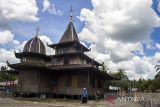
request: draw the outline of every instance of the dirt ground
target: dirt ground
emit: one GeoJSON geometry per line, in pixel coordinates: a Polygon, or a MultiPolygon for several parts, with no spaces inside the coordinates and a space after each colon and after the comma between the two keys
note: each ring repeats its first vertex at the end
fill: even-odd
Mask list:
{"type": "Polygon", "coordinates": [[[142,107],[142,105],[138,103],[130,102],[124,103],[126,102],[117,102],[113,104],[109,102],[105,101],[100,101],[96,102],[96,101],[89,100],[87,104],[80,104],[82,103],[78,100],[74,100],[62,99],[48,99],[44,100],[32,99],[21,99],[5,98],[0,98],[0,107],[142,107]]]}

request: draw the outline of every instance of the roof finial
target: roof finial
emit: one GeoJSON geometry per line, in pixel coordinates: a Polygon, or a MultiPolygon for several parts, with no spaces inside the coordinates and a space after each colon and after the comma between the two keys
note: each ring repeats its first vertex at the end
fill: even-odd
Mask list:
{"type": "Polygon", "coordinates": [[[69,21],[72,22],[73,20],[73,13],[72,6],[71,4],[70,16],[69,17],[69,21]]]}
{"type": "Polygon", "coordinates": [[[40,31],[39,27],[36,27],[36,36],[40,35],[39,34],[39,29],[40,31]]]}

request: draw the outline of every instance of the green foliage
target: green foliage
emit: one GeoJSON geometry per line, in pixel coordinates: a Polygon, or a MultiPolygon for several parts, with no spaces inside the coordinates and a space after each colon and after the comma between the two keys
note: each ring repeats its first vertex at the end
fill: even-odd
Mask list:
{"type": "Polygon", "coordinates": [[[8,81],[12,81],[17,79],[17,76],[10,74],[12,73],[7,73],[6,70],[7,72],[7,67],[6,66],[2,66],[0,72],[0,82],[3,82],[7,80],[8,81]]]}
{"type": "Polygon", "coordinates": [[[149,79],[147,80],[139,78],[139,80],[129,80],[127,75],[125,74],[125,70],[123,69],[118,69],[118,72],[116,73],[112,73],[112,75],[120,79],[121,80],[116,81],[118,80],[107,81],[108,86],[116,86],[121,88],[122,89],[127,91],[129,87],[136,88],[143,91],[147,91],[147,93],[150,89],[153,93],[154,92],[159,89],[160,89],[160,78],[156,78],[155,76],[155,79],[151,80],[149,79]]]}
{"type": "Polygon", "coordinates": [[[5,72],[0,72],[0,82],[3,82],[7,80],[10,81],[16,80],[17,78],[17,76],[13,76],[12,74],[9,74],[5,72]]]}
{"type": "Polygon", "coordinates": [[[152,92],[154,92],[159,89],[160,89],[160,79],[154,79],[153,81],[152,79],[151,88],[152,92]]]}
{"type": "Polygon", "coordinates": [[[118,69],[117,71],[119,72],[115,73],[111,73],[112,76],[113,74],[113,76],[118,78],[119,79],[121,80],[114,80],[110,81],[110,86],[114,86],[119,87],[122,89],[126,90],[127,91],[130,84],[130,82],[127,75],[125,74],[124,69],[118,69]]]}
{"type": "MultiPolygon", "coordinates": [[[[119,87],[124,90],[128,91],[128,89],[129,87],[136,88],[142,91],[147,91],[147,93],[150,89],[153,93],[154,92],[159,89],[160,89],[160,60],[157,65],[155,67],[157,74],[155,77],[155,79],[151,80],[149,79],[147,80],[139,78],[139,80],[129,80],[128,76],[126,75],[125,70],[121,68],[117,70],[119,72],[115,73],[109,73],[114,76],[115,76],[115,77],[120,79],[121,80],[116,80],[106,81],[105,89],[108,90],[109,90],[108,87],[110,86],[114,86],[119,87]]],[[[107,72],[110,70],[103,64],[105,63],[102,63],[103,66],[101,68],[102,71],[107,72]]]]}
{"type": "Polygon", "coordinates": [[[112,75],[118,78],[123,81],[125,81],[129,80],[127,75],[126,75],[124,71],[126,70],[122,69],[118,69],[118,72],[117,73],[113,73],[112,75]]]}
{"type": "Polygon", "coordinates": [[[155,67],[155,69],[157,73],[155,76],[155,79],[151,80],[150,83],[150,88],[152,91],[153,92],[157,91],[156,90],[160,89],[160,61],[158,61],[158,63],[155,67]]]}
{"type": "Polygon", "coordinates": [[[140,78],[137,82],[137,88],[143,91],[144,91],[147,86],[146,87],[147,81],[143,80],[140,78]]]}

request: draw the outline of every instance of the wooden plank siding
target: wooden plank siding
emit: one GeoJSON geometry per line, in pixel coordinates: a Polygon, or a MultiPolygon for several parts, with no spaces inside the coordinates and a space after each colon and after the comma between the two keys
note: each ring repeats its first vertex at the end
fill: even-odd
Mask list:
{"type": "Polygon", "coordinates": [[[61,87],[65,87],[66,81],[66,79],[64,75],[60,76],[59,77],[59,85],[57,86],[61,87]]]}
{"type": "MultiPolygon", "coordinates": [[[[90,75],[89,83],[89,87],[87,87],[88,85],[88,81],[87,72],[80,72],[82,73],[78,72],[80,73],[76,72],[77,73],[73,72],[66,72],[68,73],[60,74],[58,75],[59,81],[58,85],[59,84],[61,84],[53,87],[52,88],[52,93],[56,94],[60,94],[75,95],[81,95],[83,90],[83,88],[87,88],[89,91],[89,93],[93,95],[94,94],[98,92],[99,91],[100,93],[104,93],[103,88],[104,87],[99,88],[98,85],[98,79],[94,76],[90,75]],[[91,80],[94,78],[94,81],[91,80]]],[[[101,81],[100,78],[99,80],[101,81]]]]}
{"type": "MultiPolygon", "coordinates": [[[[53,87],[53,91],[52,89],[53,93],[58,94],[73,95],[82,95],[83,89],[84,88],[77,88],[73,89],[75,88],[63,87],[64,88],[60,87],[55,87],[54,89],[53,87]]],[[[93,95],[99,91],[99,93],[104,93],[103,89],[101,88],[90,88],[88,89],[89,95],[93,95]]]]}
{"type": "Polygon", "coordinates": [[[33,92],[37,92],[38,90],[38,83],[37,79],[38,81],[37,76],[37,71],[32,72],[28,70],[28,71],[25,70],[21,72],[20,73],[19,77],[20,76],[18,83],[17,90],[21,92],[25,92],[23,91],[30,92],[28,91],[33,92]]]}
{"type": "Polygon", "coordinates": [[[78,76],[74,74],[73,76],[72,74],[72,78],[71,87],[74,89],[76,89],[78,84],[77,85],[78,81],[78,77],[77,79],[78,76]]]}
{"type": "Polygon", "coordinates": [[[24,70],[22,71],[21,71],[19,76],[20,76],[18,85],[17,87],[17,91],[21,92],[40,93],[47,93],[58,94],[77,95],[81,95],[82,93],[83,88],[87,88],[88,89],[90,94],[93,94],[99,91],[99,92],[103,92],[103,86],[101,87],[97,87],[99,86],[98,83],[102,82],[101,78],[97,77],[99,76],[95,74],[90,72],[88,77],[88,73],[86,70],[85,72],[79,71],[78,72],[72,71],[66,72],[68,71],[59,72],[59,71],[52,73],[54,72],[48,72],[35,70],[34,71],[24,70]],[[89,82],[89,86],[88,84],[89,82]]]}

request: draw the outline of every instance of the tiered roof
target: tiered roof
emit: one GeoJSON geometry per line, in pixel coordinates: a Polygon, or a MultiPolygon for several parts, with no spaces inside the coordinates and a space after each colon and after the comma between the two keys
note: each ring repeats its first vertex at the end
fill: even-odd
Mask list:
{"type": "Polygon", "coordinates": [[[61,47],[69,45],[76,45],[84,51],[87,52],[85,51],[90,51],[88,48],[81,44],[78,37],[74,26],[72,21],[70,21],[66,29],[59,42],[60,43],[48,45],[50,47],[54,49],[58,47],[61,47]]]}

